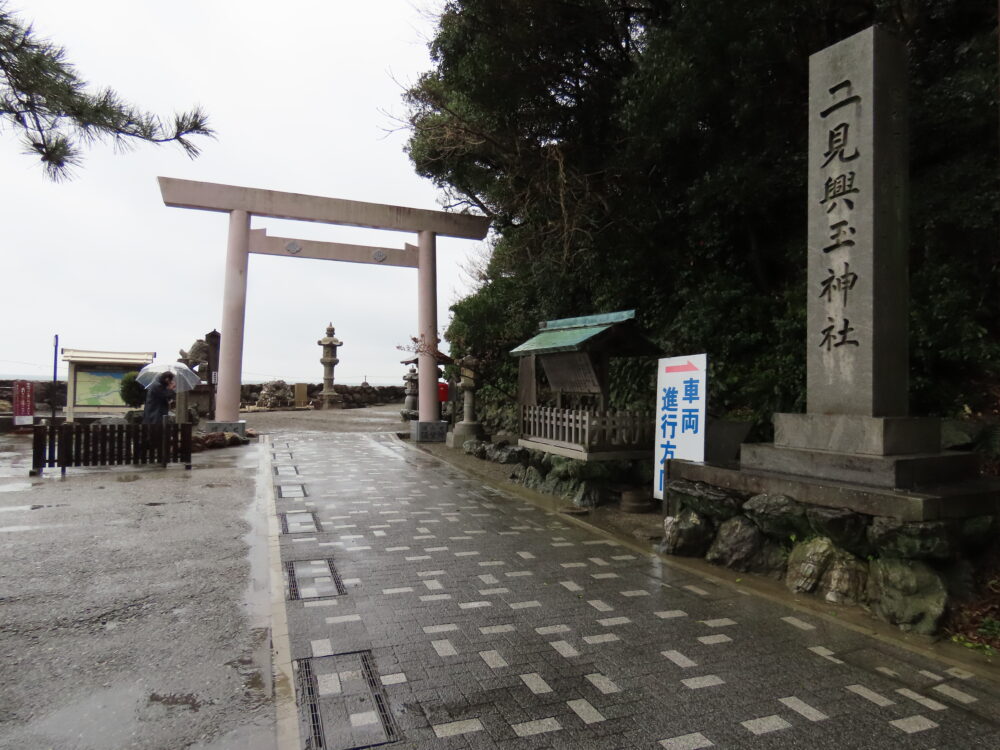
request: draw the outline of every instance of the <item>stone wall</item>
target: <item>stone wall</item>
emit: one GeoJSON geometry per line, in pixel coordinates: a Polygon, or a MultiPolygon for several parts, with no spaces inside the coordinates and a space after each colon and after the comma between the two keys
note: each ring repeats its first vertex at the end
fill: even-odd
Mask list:
{"type": "MultiPolygon", "coordinates": [[[[400,386],[353,386],[334,384],[334,390],[343,397],[344,408],[356,408],[372,405],[378,405],[400,403],[404,400],[404,388],[400,386]]],[[[241,388],[241,401],[244,406],[257,404],[262,388],[262,384],[243,384],[241,388]]],[[[323,386],[319,384],[309,384],[307,391],[310,402],[317,401],[323,386]]],[[[292,407],[292,399],[288,398],[287,403],[278,407],[292,407]]],[[[289,386],[295,385],[289,382],[289,386]]]]}
{"type": "Polygon", "coordinates": [[[495,444],[487,441],[470,440],[463,444],[464,452],[484,460],[511,465],[510,481],[535,491],[553,495],[580,507],[594,507],[610,501],[624,486],[652,486],[651,461],[617,461],[585,462],[501,442],[495,444]]]}
{"type": "Polygon", "coordinates": [[[970,590],[976,557],[993,539],[997,526],[995,516],[911,523],[834,508],[804,504],[784,495],[746,496],[701,483],[671,479],[665,491],[668,506],[677,513],[664,519],[664,538],[658,550],[667,554],[698,557],[737,570],[781,579],[791,592],[817,594],[832,603],[860,605],[881,619],[919,634],[935,633],[950,599],[970,590]]]}

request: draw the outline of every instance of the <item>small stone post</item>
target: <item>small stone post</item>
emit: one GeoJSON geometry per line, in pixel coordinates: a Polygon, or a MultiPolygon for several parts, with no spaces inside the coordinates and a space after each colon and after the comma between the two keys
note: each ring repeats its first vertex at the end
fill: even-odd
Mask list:
{"type": "Polygon", "coordinates": [[[337,355],[337,348],[343,345],[341,341],[335,337],[335,330],[331,322],[326,329],[326,336],[316,343],[322,347],[323,353],[320,363],[324,365],[323,388],[320,394],[321,409],[328,409],[343,408],[343,398],[334,391],[334,368],[339,362],[337,355]]]}

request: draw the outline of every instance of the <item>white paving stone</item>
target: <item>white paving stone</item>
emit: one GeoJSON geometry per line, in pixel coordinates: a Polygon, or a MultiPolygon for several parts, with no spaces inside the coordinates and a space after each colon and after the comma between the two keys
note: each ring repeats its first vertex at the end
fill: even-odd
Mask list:
{"type": "Polygon", "coordinates": [[[484,728],[479,718],[463,720],[433,726],[434,732],[438,738],[442,738],[470,733],[472,732],[483,731],[484,728]]]}
{"type": "Polygon", "coordinates": [[[570,644],[566,641],[560,640],[558,641],[550,642],[550,645],[561,655],[567,658],[579,656],[579,652],[570,644]]]}
{"type": "Polygon", "coordinates": [[[517,602],[510,603],[509,605],[511,609],[516,610],[541,607],[541,603],[535,599],[531,601],[517,602]]]}
{"type": "Polygon", "coordinates": [[[381,676],[381,681],[384,686],[406,683],[407,679],[405,673],[395,673],[381,676]]]}
{"type": "Polygon", "coordinates": [[[723,634],[715,634],[717,635],[703,636],[696,639],[703,644],[708,645],[715,645],[732,641],[732,638],[723,634]]]}
{"type": "Polygon", "coordinates": [[[787,721],[776,715],[741,722],[742,726],[755,735],[759,735],[789,728],[792,726],[787,721]]]}
{"type": "Polygon", "coordinates": [[[599,619],[597,622],[601,625],[609,627],[628,624],[632,621],[627,617],[616,617],[612,618],[599,619]]]}
{"type": "Polygon", "coordinates": [[[592,673],[584,677],[598,690],[603,694],[610,694],[620,692],[620,688],[612,681],[601,673],[592,673]]]}
{"type": "Polygon", "coordinates": [[[620,592],[622,596],[631,598],[636,597],[648,596],[651,594],[645,590],[630,590],[620,592]]]}
{"type": "Polygon", "coordinates": [[[919,715],[915,715],[906,718],[890,721],[890,725],[908,734],[912,734],[939,727],[938,724],[923,716],[919,715]]]}
{"type": "Polygon", "coordinates": [[[397,588],[383,589],[382,594],[387,595],[405,593],[409,593],[413,591],[413,587],[401,587],[397,588]]]}
{"type": "Polygon", "coordinates": [[[810,721],[821,721],[829,718],[827,715],[796,697],[792,696],[779,699],[780,702],[790,709],[794,711],[810,721]]]}
{"type": "Polygon", "coordinates": [[[460,603],[459,606],[460,609],[472,609],[483,608],[492,606],[491,602],[485,601],[476,601],[472,602],[468,602],[460,603]]]}
{"type": "Polygon", "coordinates": [[[587,644],[597,644],[613,642],[621,640],[618,636],[612,633],[584,636],[583,639],[587,644]]]}
{"type": "Polygon", "coordinates": [[[368,726],[379,722],[377,711],[368,711],[349,715],[350,717],[351,727],[357,727],[368,726]]]}
{"type": "Polygon", "coordinates": [[[318,691],[320,696],[324,696],[340,694],[342,689],[339,674],[335,673],[318,675],[317,680],[318,691]]]}
{"type": "Polygon", "coordinates": [[[792,626],[805,631],[815,630],[815,626],[800,619],[792,616],[788,616],[786,617],[782,617],[781,620],[792,626]]]}
{"type": "Polygon", "coordinates": [[[660,619],[673,619],[677,618],[686,617],[687,613],[683,611],[679,610],[671,610],[667,611],[660,611],[653,614],[660,619]]]}
{"type": "Polygon", "coordinates": [[[495,669],[503,668],[508,666],[508,664],[504,658],[496,650],[480,651],[479,654],[483,660],[490,668],[495,669]]]}
{"type": "Polygon", "coordinates": [[[684,686],[690,689],[699,689],[724,684],[724,680],[716,675],[706,675],[701,677],[689,678],[681,681],[684,686]]]}
{"type": "Polygon", "coordinates": [[[701,733],[693,733],[659,741],[660,745],[667,750],[701,750],[705,748],[714,747],[714,743],[709,740],[701,733]]]}
{"type": "Polygon", "coordinates": [[[423,632],[426,634],[433,634],[454,631],[458,630],[458,624],[442,624],[440,625],[427,626],[423,627],[423,632]]]}
{"type": "Polygon", "coordinates": [[[693,585],[686,585],[682,587],[686,590],[699,596],[705,597],[709,596],[709,592],[697,586],[693,585]]]}
{"type": "Polygon", "coordinates": [[[520,678],[533,694],[543,694],[552,692],[552,689],[538,673],[520,674],[520,678]]]}
{"type": "Polygon", "coordinates": [[[697,666],[697,663],[687,657],[676,650],[670,650],[661,652],[663,656],[670,660],[677,666],[683,668],[687,668],[697,666]]]}
{"type": "Polygon", "coordinates": [[[894,701],[860,684],[846,686],[845,689],[881,707],[885,707],[890,705],[894,705],[894,701]]]}
{"type": "Polygon", "coordinates": [[[605,717],[591,704],[585,699],[567,700],[567,704],[585,724],[591,724],[605,721],[605,717]]]}
{"type": "Polygon", "coordinates": [[[951,698],[956,701],[963,704],[969,704],[977,701],[977,698],[964,692],[947,685],[943,684],[931,688],[941,694],[951,698]]]}
{"type": "Polygon", "coordinates": [[[504,624],[500,625],[480,627],[479,629],[481,634],[496,634],[510,632],[514,632],[516,629],[515,625],[511,624],[504,624]]]}
{"type": "Polygon", "coordinates": [[[317,640],[311,640],[311,646],[312,656],[315,657],[327,656],[333,653],[332,647],[330,639],[319,639],[317,640]]]}
{"type": "Polygon", "coordinates": [[[511,727],[518,737],[524,737],[561,730],[562,728],[558,721],[553,717],[516,724],[511,727]]]}
{"type": "Polygon", "coordinates": [[[436,594],[432,595],[423,595],[419,596],[420,601],[442,601],[449,600],[453,597],[449,594],[436,594]]]}
{"type": "Polygon", "coordinates": [[[737,624],[735,621],[729,618],[719,618],[717,619],[711,619],[702,621],[706,626],[714,628],[732,626],[737,624]]]}
{"type": "Polygon", "coordinates": [[[442,640],[438,640],[432,641],[432,645],[439,656],[444,657],[454,656],[458,653],[450,640],[444,639],[442,640]]]}
{"type": "Polygon", "coordinates": [[[936,711],[945,710],[947,706],[930,698],[924,696],[908,688],[896,689],[897,693],[916,702],[928,709],[936,711]]]}
{"type": "Polygon", "coordinates": [[[560,584],[568,590],[573,592],[577,592],[582,591],[582,587],[572,581],[561,581],[560,584]]]}
{"type": "Polygon", "coordinates": [[[563,624],[541,627],[535,629],[536,633],[543,635],[549,635],[568,632],[572,629],[564,624],[563,624]]]}
{"type": "Polygon", "coordinates": [[[613,611],[614,608],[609,605],[601,600],[589,600],[588,604],[593,607],[599,611],[604,612],[613,611]]]}

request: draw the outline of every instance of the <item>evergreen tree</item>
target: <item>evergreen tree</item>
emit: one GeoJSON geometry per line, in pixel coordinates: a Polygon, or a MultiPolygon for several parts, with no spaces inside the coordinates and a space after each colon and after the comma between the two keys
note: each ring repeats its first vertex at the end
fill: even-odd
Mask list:
{"type": "Polygon", "coordinates": [[[73,65],[67,62],[65,50],[49,41],[38,38],[33,29],[12,14],[4,0],[0,0],[0,122],[6,122],[20,135],[27,153],[37,155],[51,179],[67,178],[71,168],[81,163],[82,146],[108,138],[121,148],[129,148],[134,141],[158,143],[177,142],[192,159],[199,153],[199,147],[188,138],[194,135],[212,136],[206,116],[199,108],[176,115],[172,123],[166,125],[157,117],[123,101],[110,87],[90,94],[86,82],[78,77],[73,65]]]}

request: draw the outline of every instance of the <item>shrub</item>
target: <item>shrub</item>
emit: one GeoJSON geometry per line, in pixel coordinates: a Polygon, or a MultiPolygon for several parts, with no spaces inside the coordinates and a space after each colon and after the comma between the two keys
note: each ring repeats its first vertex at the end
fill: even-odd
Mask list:
{"type": "Polygon", "coordinates": [[[143,406],[145,402],[146,390],[142,385],[137,382],[138,372],[127,372],[123,377],[120,388],[120,395],[125,404],[133,408],[138,408],[143,406]]]}

